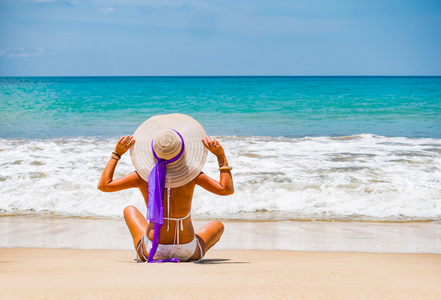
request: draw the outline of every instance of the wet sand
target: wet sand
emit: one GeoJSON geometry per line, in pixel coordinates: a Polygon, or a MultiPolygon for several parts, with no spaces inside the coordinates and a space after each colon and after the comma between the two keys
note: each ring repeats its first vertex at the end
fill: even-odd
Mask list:
{"type": "MultiPolygon", "coordinates": [[[[349,252],[394,253],[436,253],[441,254],[441,222],[378,223],[360,222],[300,222],[296,221],[254,222],[224,221],[225,231],[220,241],[214,249],[245,249],[268,250],[318,251],[349,252]]],[[[0,247],[72,248],[77,249],[133,249],[131,238],[123,219],[64,218],[29,214],[0,217],[0,247]]],[[[209,221],[195,220],[194,225],[196,230],[209,221]]]]}

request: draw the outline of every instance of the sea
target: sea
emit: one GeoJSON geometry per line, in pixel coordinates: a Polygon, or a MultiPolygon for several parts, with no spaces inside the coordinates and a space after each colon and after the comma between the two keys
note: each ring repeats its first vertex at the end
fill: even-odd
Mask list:
{"type": "MultiPolygon", "coordinates": [[[[144,212],[146,208],[140,192],[135,189],[105,194],[95,187],[119,137],[132,134],[143,121],[157,114],[182,113],[192,116],[202,124],[208,135],[217,137],[224,148],[233,171],[235,194],[226,197],[216,196],[197,186],[192,207],[193,219],[211,219],[263,221],[302,220],[388,222],[441,221],[441,77],[1,77],[0,85],[0,216],[33,215],[90,218],[121,218],[124,207],[134,205],[144,212]]],[[[115,179],[135,170],[127,153],[117,165],[115,179]]],[[[210,154],[203,171],[214,178],[219,178],[217,162],[210,154]]]]}

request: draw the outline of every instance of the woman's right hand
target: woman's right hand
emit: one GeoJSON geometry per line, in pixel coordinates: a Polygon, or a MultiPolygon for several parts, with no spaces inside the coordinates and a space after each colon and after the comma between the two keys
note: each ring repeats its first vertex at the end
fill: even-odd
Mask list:
{"type": "Polygon", "coordinates": [[[218,140],[212,137],[206,136],[204,140],[203,138],[202,141],[205,147],[212,153],[218,157],[224,156],[225,155],[223,147],[220,144],[218,140]]]}
{"type": "Polygon", "coordinates": [[[135,142],[135,141],[133,138],[133,136],[123,136],[118,142],[115,147],[115,151],[118,155],[122,156],[125,153],[132,147],[135,142]]]}

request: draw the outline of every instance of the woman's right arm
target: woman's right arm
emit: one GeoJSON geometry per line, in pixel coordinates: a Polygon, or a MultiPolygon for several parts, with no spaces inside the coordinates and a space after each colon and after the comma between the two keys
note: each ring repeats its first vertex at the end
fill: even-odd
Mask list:
{"type": "Polygon", "coordinates": [[[97,188],[104,192],[113,192],[131,188],[137,187],[141,184],[142,180],[136,172],[133,172],[126,176],[113,180],[113,177],[116,166],[119,159],[135,142],[132,136],[125,136],[120,139],[117,144],[115,148],[115,152],[109,160],[103,172],[98,184],[97,188]]]}

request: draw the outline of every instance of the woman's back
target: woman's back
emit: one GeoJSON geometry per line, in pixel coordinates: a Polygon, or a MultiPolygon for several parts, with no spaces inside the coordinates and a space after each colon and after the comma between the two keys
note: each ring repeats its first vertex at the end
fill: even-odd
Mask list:
{"type": "MultiPolygon", "coordinates": [[[[190,215],[193,195],[196,183],[194,180],[181,187],[169,189],[170,194],[168,198],[168,189],[166,189],[164,193],[163,205],[164,217],[164,225],[161,230],[161,234],[159,242],[162,244],[175,244],[177,238],[176,234],[179,233],[179,242],[184,244],[193,240],[195,234],[190,215]],[[177,226],[182,228],[176,229],[177,226]],[[172,219],[180,219],[178,220],[174,220],[172,219]]],[[[154,223],[149,223],[147,230],[147,236],[151,241],[153,238],[154,223]]],[[[146,193],[144,193],[144,187],[141,190],[148,206],[148,189],[147,182],[144,181],[145,185],[144,185],[146,193]]]]}

